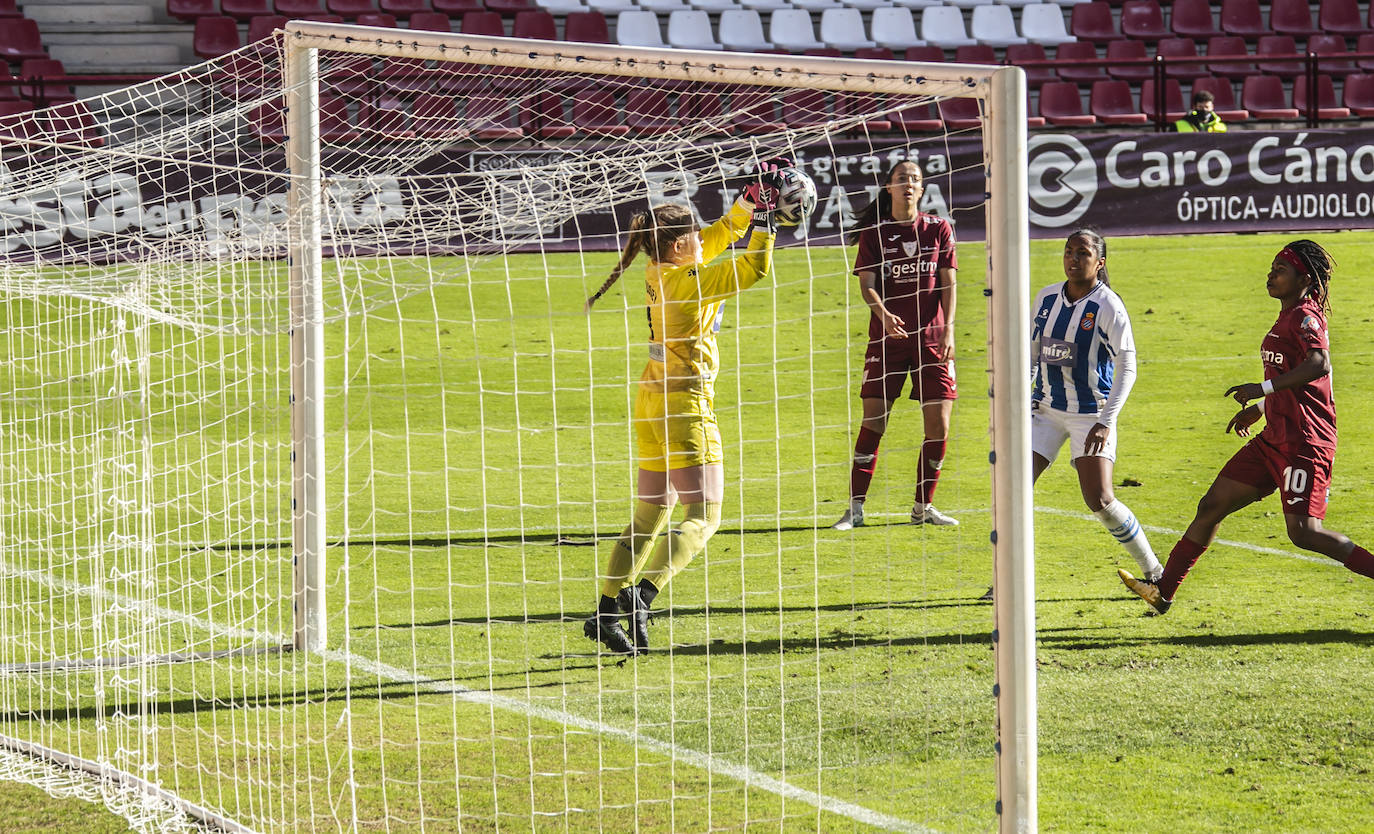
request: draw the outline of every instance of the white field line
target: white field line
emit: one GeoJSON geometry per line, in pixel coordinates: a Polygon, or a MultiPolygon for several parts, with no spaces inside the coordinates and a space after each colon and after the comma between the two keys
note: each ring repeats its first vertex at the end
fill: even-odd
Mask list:
{"type": "MultiPolygon", "coordinates": [[[[418,677],[405,670],[342,650],[326,650],[318,653],[322,659],[343,664],[395,682],[414,685],[428,692],[451,695],[467,702],[485,705],[596,733],[626,742],[758,789],[884,830],[912,834],[938,834],[933,830],[911,821],[872,810],[856,804],[807,790],[722,758],[654,738],[635,731],[570,713],[483,691],[469,689],[453,683],[418,677]]],[[[216,636],[278,645],[291,642],[286,636],[235,627],[224,627],[190,614],[141,601],[71,580],[53,577],[41,571],[24,570],[0,561],[0,576],[20,578],[63,592],[80,594],[140,610],[147,616],[194,627],[216,636]]]]}

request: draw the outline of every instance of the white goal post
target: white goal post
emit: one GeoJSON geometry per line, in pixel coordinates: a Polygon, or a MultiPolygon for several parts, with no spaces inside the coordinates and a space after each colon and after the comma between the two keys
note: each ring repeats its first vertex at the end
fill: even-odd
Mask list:
{"type": "Polygon", "coordinates": [[[323,357],[320,238],[319,50],[437,61],[460,60],[520,69],[592,71],[612,75],[880,93],[983,98],[985,105],[984,139],[987,179],[988,320],[990,332],[994,585],[999,826],[1003,833],[1036,831],[1036,744],[1033,529],[1027,376],[1029,366],[1029,279],[1025,77],[1020,68],[913,64],[799,56],[761,56],[579,44],[573,53],[568,43],[452,35],[410,30],[391,38],[367,27],[291,20],[286,29],[284,56],[291,174],[291,260],[295,488],[296,646],[310,651],[324,648],[324,430],[322,414],[323,357]]]}

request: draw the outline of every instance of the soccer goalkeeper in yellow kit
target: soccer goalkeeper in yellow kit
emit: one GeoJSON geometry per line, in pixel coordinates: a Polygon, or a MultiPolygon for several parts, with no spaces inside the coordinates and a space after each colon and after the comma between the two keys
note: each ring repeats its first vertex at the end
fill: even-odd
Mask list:
{"type": "Polygon", "coordinates": [[[642,250],[649,255],[645,288],[649,327],[649,357],[638,388],[633,418],[639,460],[638,497],[632,520],[615,543],[603,576],[597,612],[585,621],[584,634],[615,653],[633,655],[648,650],[648,609],[659,591],[702,550],[719,525],[724,484],[722,443],[713,408],[714,380],[720,364],[715,329],[724,302],[769,273],[776,231],[773,216],[780,184],[777,172],[791,163],[780,159],[761,164],[758,181],[747,186],[724,217],[700,231],[689,208],[669,204],[635,215],[618,265],[587,306],[603,295],[642,250]],[[745,234],[752,220],[753,230],[745,254],[718,264],[709,263],[745,234]],[[668,535],[658,536],[677,500],[684,504],[684,518],[668,535]],[[618,618],[629,615],[633,637],[626,633],[618,618]]]}

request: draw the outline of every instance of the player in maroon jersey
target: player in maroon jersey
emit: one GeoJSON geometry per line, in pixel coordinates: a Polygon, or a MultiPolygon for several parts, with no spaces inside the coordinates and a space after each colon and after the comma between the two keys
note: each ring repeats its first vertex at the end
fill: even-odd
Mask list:
{"type": "Polygon", "coordinates": [[[851,475],[849,507],[833,528],[845,530],[864,524],[864,504],[876,463],[877,451],[895,400],[899,397],[909,376],[912,384],[910,398],[922,404],[924,435],[920,458],[920,478],[910,519],[917,524],[954,525],[959,522],[935,509],[931,503],[945,454],[952,403],[957,396],[953,359],[954,347],[955,280],[957,267],[953,230],[946,220],[917,210],[924,189],[922,172],[914,160],[902,160],[893,166],[875,200],[857,215],[850,242],[858,247],[854,270],[859,279],[862,296],[871,310],[868,346],[860,394],[864,416],[855,444],[851,475]]]}
{"type": "Polygon", "coordinates": [[[1167,611],[1182,580],[1214,538],[1221,522],[1229,515],[1279,489],[1289,539],[1295,546],[1331,557],[1354,572],[1374,579],[1374,556],[1342,534],[1322,527],[1337,439],[1326,317],[1330,310],[1327,292],[1335,264],[1329,253],[1311,240],[1297,240],[1287,245],[1274,257],[1267,281],[1268,293],[1280,301],[1281,312],[1261,344],[1265,381],[1232,386],[1226,393],[1243,406],[1226,427],[1245,437],[1263,414],[1266,426],[1230,459],[1199,503],[1195,517],[1171,553],[1162,576],[1156,584],[1119,570],[1122,581],[1161,614],[1167,611]]]}

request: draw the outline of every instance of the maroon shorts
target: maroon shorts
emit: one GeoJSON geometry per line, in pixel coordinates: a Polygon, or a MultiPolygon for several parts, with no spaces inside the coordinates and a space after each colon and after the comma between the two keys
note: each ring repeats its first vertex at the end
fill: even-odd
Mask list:
{"type": "Polygon", "coordinates": [[[915,336],[905,340],[885,339],[870,341],[865,357],[864,376],[860,391],[861,398],[881,398],[890,402],[901,396],[907,377],[912,381],[911,399],[922,403],[957,399],[957,387],[953,361],[940,362],[915,336]]]}
{"type": "Polygon", "coordinates": [[[1236,452],[1223,468],[1220,475],[1261,490],[1261,498],[1279,488],[1283,514],[1323,519],[1327,508],[1334,451],[1310,446],[1275,447],[1258,435],[1236,452]]]}

